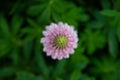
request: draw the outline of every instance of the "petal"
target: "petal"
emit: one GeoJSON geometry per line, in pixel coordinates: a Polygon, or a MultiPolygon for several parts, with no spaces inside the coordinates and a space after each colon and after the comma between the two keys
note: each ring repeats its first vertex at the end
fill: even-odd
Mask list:
{"type": "Polygon", "coordinates": [[[63,57],[64,56],[62,52],[59,50],[58,57],[57,56],[58,60],[61,60],[63,57]]]}
{"type": "Polygon", "coordinates": [[[41,38],[40,43],[44,43],[45,42],[45,38],[41,38]]]}
{"type": "Polygon", "coordinates": [[[69,58],[69,54],[64,54],[64,58],[69,58]]]}
{"type": "Polygon", "coordinates": [[[53,50],[51,55],[53,59],[57,59],[58,55],[58,50],[54,50],[54,52],[53,50]]]}
{"type": "Polygon", "coordinates": [[[64,58],[69,58],[69,52],[64,49],[62,50],[63,52],[64,58]]]}
{"type": "Polygon", "coordinates": [[[49,32],[45,31],[42,32],[44,36],[48,36],[49,34],[49,32]]]}
{"type": "Polygon", "coordinates": [[[73,54],[74,53],[74,49],[72,48],[66,47],[65,50],[66,51],[70,54],[73,54]]]}
{"type": "Polygon", "coordinates": [[[48,53],[47,51],[47,56],[50,56],[51,54],[52,53],[48,53]]]}
{"type": "Polygon", "coordinates": [[[52,53],[51,55],[53,59],[56,59],[57,57],[57,53],[52,53]]]}
{"type": "Polygon", "coordinates": [[[63,59],[63,55],[60,55],[57,57],[58,59],[59,60],[63,59]]]}

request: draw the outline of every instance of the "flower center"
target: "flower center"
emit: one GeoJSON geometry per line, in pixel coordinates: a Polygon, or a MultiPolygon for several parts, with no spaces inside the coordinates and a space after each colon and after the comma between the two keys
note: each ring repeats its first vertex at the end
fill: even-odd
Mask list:
{"type": "Polygon", "coordinates": [[[60,35],[55,38],[55,43],[57,48],[62,48],[66,46],[67,44],[67,37],[64,36],[64,35],[60,35]]]}

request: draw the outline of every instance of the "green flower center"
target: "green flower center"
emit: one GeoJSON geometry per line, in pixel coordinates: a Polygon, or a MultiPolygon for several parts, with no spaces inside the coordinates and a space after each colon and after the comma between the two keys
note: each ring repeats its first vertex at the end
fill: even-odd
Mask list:
{"type": "Polygon", "coordinates": [[[60,35],[55,38],[55,43],[57,47],[58,48],[62,48],[66,46],[67,45],[67,41],[69,40],[66,39],[68,38],[63,35],[60,35]]]}

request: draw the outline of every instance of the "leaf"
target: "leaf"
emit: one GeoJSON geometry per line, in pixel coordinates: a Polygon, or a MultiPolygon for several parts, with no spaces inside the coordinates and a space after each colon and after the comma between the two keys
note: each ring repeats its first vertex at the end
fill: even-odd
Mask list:
{"type": "Polygon", "coordinates": [[[119,79],[119,74],[115,72],[113,72],[102,76],[102,80],[119,80],[120,78],[119,79]]]}
{"type": "Polygon", "coordinates": [[[31,26],[27,26],[27,27],[22,29],[21,32],[22,35],[26,35],[23,40],[23,43],[25,43],[33,40],[37,37],[41,38],[38,36],[41,36],[42,31],[40,30],[42,29],[37,27],[33,28],[31,26]]]}
{"type": "Polygon", "coordinates": [[[85,74],[81,75],[81,76],[80,80],[95,80],[95,78],[93,77],[89,77],[88,75],[85,74]]]}
{"type": "Polygon", "coordinates": [[[23,40],[23,42],[24,44],[35,39],[37,35],[38,31],[37,33],[38,29],[39,28],[31,28],[31,26],[28,26],[26,27],[21,30],[21,34],[24,35],[26,35],[23,40]]]}
{"type": "Polygon", "coordinates": [[[27,41],[29,42],[24,43],[24,48],[23,46],[24,53],[24,57],[27,62],[28,60],[29,62],[30,58],[33,48],[33,42],[31,41],[27,41]]]}
{"type": "Polygon", "coordinates": [[[82,36],[83,40],[84,38],[84,43],[87,50],[88,54],[93,54],[96,49],[98,49],[103,48],[106,42],[106,38],[104,34],[100,31],[98,31],[98,30],[93,32],[92,30],[88,28],[89,29],[86,29],[84,34],[82,36]]]}
{"type": "Polygon", "coordinates": [[[52,12],[52,19],[53,17],[54,21],[59,22],[59,21],[66,22],[71,25],[73,25],[77,27],[78,25],[78,23],[76,22],[81,21],[86,21],[90,18],[89,17],[88,15],[84,13],[84,9],[80,7],[78,7],[74,4],[70,2],[65,1],[61,1],[57,0],[53,3],[53,6],[52,6],[54,10],[54,12],[52,12]],[[64,3],[64,7],[63,5],[64,3]]]}
{"type": "Polygon", "coordinates": [[[66,62],[66,60],[61,60],[60,62],[59,60],[55,68],[54,72],[54,76],[58,76],[61,75],[64,70],[66,62]]]}
{"type": "Polygon", "coordinates": [[[24,44],[35,39],[36,37],[36,35],[32,34],[34,35],[27,35],[23,40],[23,42],[24,44]]]}
{"type": "Polygon", "coordinates": [[[7,54],[11,49],[9,41],[5,40],[0,40],[0,57],[1,57],[7,54]]]}
{"type": "Polygon", "coordinates": [[[93,61],[94,67],[92,67],[90,71],[96,75],[101,75],[99,74],[105,75],[113,73],[118,71],[120,63],[119,62],[119,61],[114,59],[110,57],[103,56],[101,59],[94,58],[92,61],[93,61]]]}
{"type": "Polygon", "coordinates": [[[27,10],[27,14],[31,16],[38,16],[44,9],[47,5],[48,4],[44,3],[42,4],[29,6],[29,8],[27,10]]]}
{"type": "Polygon", "coordinates": [[[111,7],[110,1],[108,0],[100,0],[101,4],[103,9],[110,9],[111,7]]]}
{"type": "Polygon", "coordinates": [[[87,22],[90,18],[87,14],[83,13],[79,15],[79,17],[80,21],[85,22],[87,22]]]}
{"type": "Polygon", "coordinates": [[[31,28],[31,26],[28,26],[24,28],[21,30],[22,35],[23,34],[33,34],[35,30],[36,29],[31,28]]]}
{"type": "Polygon", "coordinates": [[[63,80],[63,79],[58,77],[54,80],[63,80]]]}
{"type": "Polygon", "coordinates": [[[95,29],[100,29],[104,27],[105,25],[106,19],[100,12],[96,11],[95,10],[92,14],[95,19],[95,20],[90,21],[87,23],[87,27],[89,27],[95,29]]]}
{"type": "Polygon", "coordinates": [[[118,18],[119,18],[117,21],[118,22],[117,25],[117,36],[119,40],[120,43],[120,15],[118,18]]]}
{"type": "Polygon", "coordinates": [[[83,69],[88,65],[89,61],[87,57],[79,52],[75,53],[72,57],[72,61],[71,65],[74,65],[73,68],[81,70],[83,69]]]}
{"type": "Polygon", "coordinates": [[[18,14],[22,12],[25,7],[25,4],[21,4],[21,1],[17,0],[19,1],[17,1],[13,4],[12,5],[10,9],[11,9],[9,13],[11,16],[13,14],[14,16],[14,12],[16,14],[17,13],[18,14]]]}
{"type": "MultiPolygon", "coordinates": [[[[61,13],[65,15],[52,14],[54,15],[52,16],[57,18],[57,19],[61,21],[66,22],[71,25],[73,25],[77,27],[78,25],[78,23],[76,22],[81,21],[87,21],[89,18],[89,16],[82,12],[81,13],[81,8],[77,8],[75,5],[71,8],[70,6],[70,9],[67,9],[69,10],[65,9],[68,10],[63,13],[61,13]],[[77,15],[77,16],[76,17],[76,15],[77,15]],[[59,16],[61,17],[58,17],[59,16]]],[[[54,18],[54,19],[55,19],[56,18],[54,18]]]]}
{"type": "Polygon", "coordinates": [[[3,35],[8,36],[10,34],[9,29],[9,27],[7,21],[2,13],[1,15],[0,13],[0,29],[2,30],[3,34],[3,35]]]}
{"type": "Polygon", "coordinates": [[[14,15],[12,19],[12,25],[11,23],[12,27],[12,31],[14,35],[15,34],[16,35],[20,30],[21,25],[22,26],[24,20],[23,19],[20,15],[14,15]]]}
{"type": "Polygon", "coordinates": [[[95,29],[99,29],[104,27],[104,23],[100,21],[94,20],[96,21],[92,21],[87,24],[87,28],[88,27],[95,29]]]}
{"type": "Polygon", "coordinates": [[[114,10],[105,10],[101,11],[101,13],[102,14],[107,17],[114,17],[120,15],[120,12],[118,12],[114,10]]]}
{"type": "Polygon", "coordinates": [[[19,63],[19,57],[20,59],[19,54],[19,48],[17,47],[15,47],[13,51],[12,49],[11,57],[13,61],[13,65],[17,66],[19,63]]]}
{"type": "Polygon", "coordinates": [[[120,8],[120,0],[116,0],[114,3],[114,5],[117,11],[118,10],[119,12],[120,8]]]}
{"type": "Polygon", "coordinates": [[[75,70],[71,75],[70,80],[80,80],[81,74],[79,70],[75,70]]]}
{"type": "Polygon", "coordinates": [[[0,69],[0,78],[2,78],[13,75],[14,73],[15,75],[16,70],[13,66],[11,67],[5,67],[0,69]]]}
{"type": "Polygon", "coordinates": [[[18,71],[17,76],[15,80],[42,80],[44,79],[38,78],[31,73],[25,72],[26,71],[22,71],[20,72],[19,73],[18,71]]]}
{"type": "Polygon", "coordinates": [[[41,24],[48,22],[49,22],[51,15],[51,7],[49,5],[47,6],[46,7],[39,17],[38,16],[37,21],[41,24]]]}
{"type": "Polygon", "coordinates": [[[112,57],[116,57],[118,52],[118,43],[116,37],[115,32],[116,31],[113,30],[109,31],[108,38],[108,40],[109,52],[112,57]]]}
{"type": "Polygon", "coordinates": [[[64,12],[65,11],[67,6],[69,5],[64,1],[55,0],[53,4],[53,8],[56,13],[60,13],[60,14],[64,12]],[[64,3],[64,7],[63,5],[64,3]],[[56,8],[56,6],[57,6],[57,7],[56,8]]]}
{"type": "Polygon", "coordinates": [[[20,1],[18,0],[12,7],[10,13],[11,14],[15,13],[18,8],[19,5],[20,7],[20,1]]]}
{"type": "Polygon", "coordinates": [[[28,18],[27,21],[31,26],[35,28],[40,27],[33,19],[28,18]]]}
{"type": "Polygon", "coordinates": [[[72,68],[81,70],[85,68],[89,62],[88,58],[83,54],[85,50],[84,46],[81,44],[83,44],[82,39],[82,37],[80,41],[79,41],[77,49],[75,51],[74,55],[71,56],[71,64],[69,65],[75,65],[70,67],[72,67],[72,68]]]}
{"type": "Polygon", "coordinates": [[[37,75],[36,80],[46,80],[42,77],[44,76],[38,76],[37,75]]]}
{"type": "Polygon", "coordinates": [[[95,12],[94,10],[92,14],[96,21],[101,21],[99,22],[105,23],[106,19],[103,15],[103,14],[100,13],[102,12],[98,12],[97,9],[95,12]]]}
{"type": "Polygon", "coordinates": [[[49,72],[48,68],[42,55],[43,54],[39,54],[42,53],[36,49],[35,53],[36,61],[39,67],[42,72],[42,74],[48,78],[49,72]]]}

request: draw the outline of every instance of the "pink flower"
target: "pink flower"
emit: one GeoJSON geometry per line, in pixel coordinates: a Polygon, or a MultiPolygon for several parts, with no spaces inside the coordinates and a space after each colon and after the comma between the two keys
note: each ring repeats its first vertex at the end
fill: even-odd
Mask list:
{"type": "Polygon", "coordinates": [[[57,59],[60,60],[64,58],[69,58],[69,55],[74,53],[74,49],[75,47],[76,49],[78,40],[77,33],[72,26],[69,26],[66,22],[65,24],[61,22],[57,23],[59,24],[52,23],[48,26],[47,26],[45,31],[43,31],[43,33],[44,37],[41,39],[41,43],[43,43],[44,47],[43,51],[47,53],[47,56],[51,56],[53,59],[57,59]]]}

